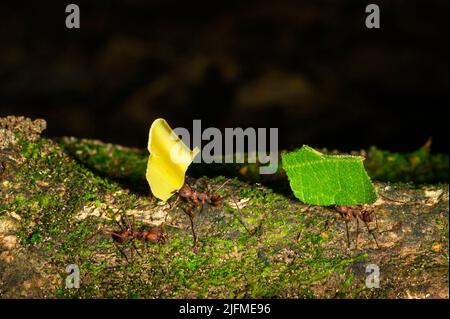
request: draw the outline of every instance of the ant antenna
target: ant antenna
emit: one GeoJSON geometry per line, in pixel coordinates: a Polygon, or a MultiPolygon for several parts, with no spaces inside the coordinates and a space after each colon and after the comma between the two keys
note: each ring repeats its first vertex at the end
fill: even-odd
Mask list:
{"type": "Polygon", "coordinates": [[[224,187],[227,183],[231,181],[231,179],[227,179],[223,184],[214,191],[215,194],[217,192],[224,187]]]}
{"type": "Polygon", "coordinates": [[[230,196],[234,203],[237,209],[239,214],[238,219],[238,220],[243,226],[250,236],[251,234],[252,236],[252,230],[251,232],[242,220],[240,216],[241,214],[242,216],[241,210],[237,202],[234,197],[230,196]]]}

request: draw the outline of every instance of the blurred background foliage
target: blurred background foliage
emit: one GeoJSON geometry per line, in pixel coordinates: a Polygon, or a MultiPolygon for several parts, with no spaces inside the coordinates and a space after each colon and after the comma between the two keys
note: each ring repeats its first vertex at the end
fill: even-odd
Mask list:
{"type": "Polygon", "coordinates": [[[377,1],[381,9],[381,30],[365,29],[365,7],[370,1],[300,1],[294,0],[272,1],[148,1],[144,0],[74,1],[81,8],[81,30],[65,29],[65,2],[57,1],[20,2],[7,0],[0,3],[0,116],[11,114],[46,118],[49,125],[46,134],[52,136],[65,135],[98,139],[130,146],[146,147],[149,124],[157,117],[165,117],[172,126],[192,127],[192,119],[201,119],[204,127],[280,127],[280,149],[292,149],[304,144],[346,151],[367,148],[372,145],[392,151],[409,152],[419,148],[429,137],[433,138],[432,151],[446,152],[446,119],[443,115],[448,102],[448,1],[377,1]]]}

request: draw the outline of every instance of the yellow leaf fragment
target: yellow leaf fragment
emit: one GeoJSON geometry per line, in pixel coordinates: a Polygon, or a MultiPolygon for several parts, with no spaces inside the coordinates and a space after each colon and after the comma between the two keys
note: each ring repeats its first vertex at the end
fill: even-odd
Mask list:
{"type": "Polygon", "coordinates": [[[183,142],[173,131],[165,120],[160,118],[155,120],[150,127],[148,145],[148,150],[150,153],[147,166],[146,177],[154,196],[161,200],[165,201],[168,199],[184,185],[185,175],[187,169],[199,151],[199,149],[190,150],[183,142]]]}

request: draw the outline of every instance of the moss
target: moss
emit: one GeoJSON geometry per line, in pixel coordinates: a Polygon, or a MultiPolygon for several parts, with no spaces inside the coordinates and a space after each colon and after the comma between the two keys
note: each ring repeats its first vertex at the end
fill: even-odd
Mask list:
{"type": "Polygon", "coordinates": [[[147,152],[142,150],[124,148],[116,145],[102,143],[97,141],[87,140],[80,140],[73,138],[63,138],[59,140],[60,146],[83,165],[92,171],[101,176],[107,177],[129,187],[139,193],[145,193],[148,189],[148,185],[144,178],[148,156],[147,152]]]}
{"type": "Polygon", "coordinates": [[[448,182],[449,176],[449,156],[445,154],[432,154],[430,150],[431,143],[427,143],[422,147],[414,152],[403,154],[381,150],[373,146],[368,151],[365,165],[371,177],[375,180],[396,182],[399,181],[403,182],[426,183],[448,182]]]}
{"type": "MultiPolygon", "coordinates": [[[[74,217],[83,207],[90,206],[94,209],[102,207],[105,214],[116,214],[118,205],[125,212],[136,207],[136,202],[144,198],[127,192],[115,196],[113,205],[104,205],[107,195],[123,190],[118,184],[99,175],[95,175],[87,167],[106,172],[110,169],[116,171],[116,165],[123,167],[113,176],[113,180],[126,176],[144,163],[141,158],[138,164],[125,166],[120,164],[134,161],[135,157],[127,157],[112,149],[106,150],[90,144],[84,146],[85,152],[92,154],[83,165],[64,154],[53,141],[43,138],[34,143],[20,142],[20,153],[26,160],[26,164],[19,169],[8,172],[13,184],[30,186],[9,190],[11,201],[2,203],[4,210],[18,210],[22,217],[20,236],[24,245],[39,250],[44,257],[60,267],[63,278],[65,264],[76,263],[83,275],[81,288],[75,291],[56,287],[54,294],[58,297],[189,297],[298,297],[306,294],[307,286],[312,277],[315,281],[324,280],[332,273],[345,271],[344,265],[350,265],[354,257],[342,256],[326,258],[317,252],[324,252],[317,234],[307,232],[299,245],[293,241],[298,227],[289,223],[290,219],[297,220],[298,205],[288,206],[289,200],[262,187],[256,188],[233,179],[221,192],[239,198],[249,198],[249,206],[239,210],[227,205],[222,209],[210,209],[206,212],[197,212],[200,225],[198,231],[199,240],[197,249],[193,249],[193,241],[189,229],[170,232],[168,241],[162,245],[142,244],[116,245],[105,232],[96,235],[96,228],[116,227],[114,222],[93,217],[78,221],[74,217]],[[302,257],[298,256],[296,264],[286,263],[281,252],[288,247],[297,255],[302,248],[302,257]],[[249,226],[255,229],[261,223],[263,232],[249,234],[239,220],[239,213],[249,226]],[[301,293],[284,289],[287,283],[306,289],[301,293]],[[104,158],[114,158],[112,167],[104,158]],[[271,260],[275,254],[280,254],[280,260],[271,260]],[[286,211],[280,212],[280,207],[284,207],[286,211]],[[139,256],[133,245],[141,252],[139,256]]],[[[224,183],[224,178],[198,180],[195,184],[216,188],[224,183]]]]}
{"type": "MultiPolygon", "coordinates": [[[[448,264],[448,234],[448,199],[448,185],[439,185],[429,189],[433,192],[441,191],[443,195],[422,206],[416,204],[431,200],[422,188],[409,184],[376,184],[385,196],[401,202],[387,202],[378,208],[380,227],[379,240],[381,244],[390,245],[388,249],[374,250],[371,234],[361,232],[359,240],[359,249],[347,248],[344,222],[329,208],[307,206],[294,199],[259,184],[245,183],[235,177],[229,180],[223,176],[188,178],[189,183],[199,191],[213,192],[218,189],[224,200],[224,207],[197,207],[194,211],[194,230],[198,239],[195,244],[189,218],[182,210],[190,204],[173,199],[165,206],[160,205],[150,195],[142,175],[146,164],[146,153],[97,142],[72,139],[59,140],[56,144],[52,139],[41,138],[31,142],[18,136],[17,152],[19,165],[9,167],[2,176],[0,215],[17,213],[20,217],[17,235],[24,250],[36,254],[51,266],[48,271],[60,278],[56,284],[43,287],[50,296],[61,298],[87,298],[96,297],[119,298],[283,298],[362,298],[391,297],[410,288],[396,282],[396,270],[401,264],[403,278],[422,276],[427,266],[448,264]],[[161,211],[168,216],[165,227],[166,241],[158,244],[136,241],[122,244],[112,241],[111,231],[119,231],[116,219],[122,215],[135,222],[134,229],[146,229],[161,211]],[[385,274],[387,282],[383,289],[371,290],[364,287],[365,265],[374,262],[391,271],[385,274]],[[64,289],[67,264],[78,264],[81,275],[81,289],[64,289]],[[404,247],[416,247],[417,251],[411,261],[402,257],[404,247]],[[391,236],[400,222],[406,230],[393,233],[400,239],[393,243],[391,236]],[[441,244],[443,250],[436,252],[429,248],[435,243],[441,244]],[[423,224],[431,228],[429,232],[422,232],[423,224]],[[428,247],[424,256],[419,247],[428,247]]],[[[355,237],[354,227],[349,234],[355,237]]]]}

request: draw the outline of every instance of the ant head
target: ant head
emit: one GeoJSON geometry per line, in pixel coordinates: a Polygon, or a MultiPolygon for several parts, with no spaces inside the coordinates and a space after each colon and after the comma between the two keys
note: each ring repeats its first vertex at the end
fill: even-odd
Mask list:
{"type": "Polygon", "coordinates": [[[186,197],[191,197],[193,193],[191,188],[186,184],[185,183],[179,191],[180,196],[183,197],[188,198],[186,197]]]}
{"type": "Polygon", "coordinates": [[[211,205],[215,206],[216,207],[221,206],[223,203],[223,198],[219,195],[214,195],[210,197],[211,205]]]}

